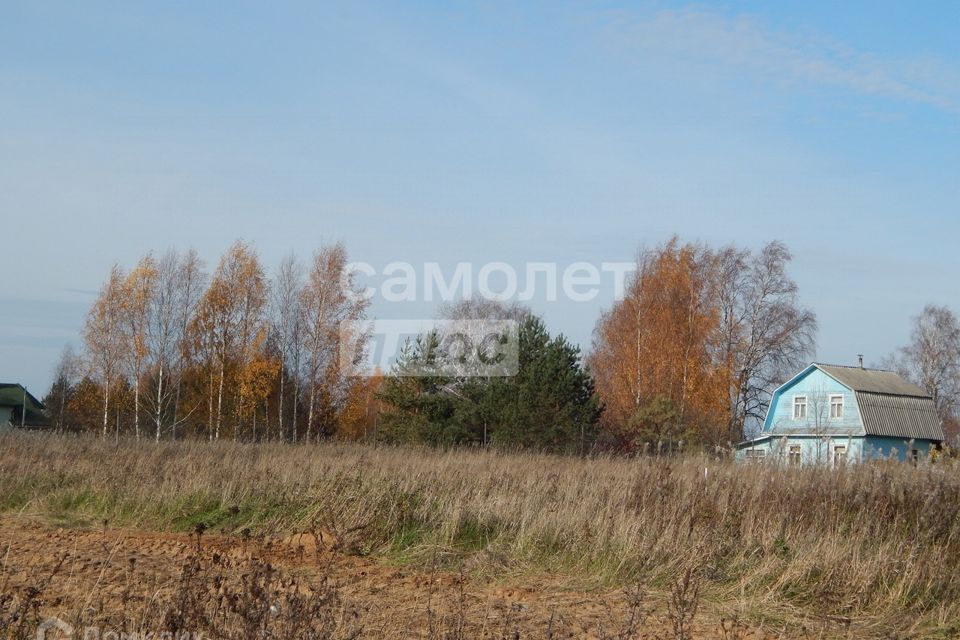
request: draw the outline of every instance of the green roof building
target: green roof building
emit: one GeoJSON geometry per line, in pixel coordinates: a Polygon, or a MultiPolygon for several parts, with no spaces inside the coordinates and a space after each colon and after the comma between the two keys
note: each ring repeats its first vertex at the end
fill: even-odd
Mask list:
{"type": "Polygon", "coordinates": [[[51,423],[44,413],[45,406],[21,385],[16,383],[0,383],[0,432],[13,428],[44,428],[49,427],[51,423]]]}

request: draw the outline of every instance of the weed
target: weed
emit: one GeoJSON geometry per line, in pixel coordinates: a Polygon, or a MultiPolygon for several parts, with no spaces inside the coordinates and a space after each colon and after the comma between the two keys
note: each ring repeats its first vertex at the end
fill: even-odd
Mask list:
{"type": "Polygon", "coordinates": [[[682,576],[673,586],[668,604],[668,612],[673,634],[675,640],[691,640],[691,625],[697,613],[700,596],[700,578],[692,567],[687,567],[684,571],[682,576]]]}

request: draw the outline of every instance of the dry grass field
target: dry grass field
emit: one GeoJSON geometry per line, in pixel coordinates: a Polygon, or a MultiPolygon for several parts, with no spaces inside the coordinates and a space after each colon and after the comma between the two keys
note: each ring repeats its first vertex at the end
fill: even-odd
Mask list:
{"type": "Polygon", "coordinates": [[[702,457],[582,460],[530,454],[385,448],[337,444],[293,447],[279,444],[104,442],[98,439],[21,434],[0,436],[0,554],[0,637],[36,637],[36,623],[49,615],[103,628],[193,630],[206,637],[633,638],[948,638],[960,635],[960,469],[953,461],[917,467],[886,462],[837,470],[739,466],[702,457]]]}

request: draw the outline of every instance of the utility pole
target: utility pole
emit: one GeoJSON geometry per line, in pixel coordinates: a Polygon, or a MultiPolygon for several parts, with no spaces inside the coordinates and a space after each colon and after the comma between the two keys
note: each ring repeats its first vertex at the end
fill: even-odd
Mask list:
{"type": "Polygon", "coordinates": [[[26,387],[22,387],[23,389],[23,402],[21,416],[21,428],[25,428],[25,419],[27,404],[27,392],[26,387]]]}

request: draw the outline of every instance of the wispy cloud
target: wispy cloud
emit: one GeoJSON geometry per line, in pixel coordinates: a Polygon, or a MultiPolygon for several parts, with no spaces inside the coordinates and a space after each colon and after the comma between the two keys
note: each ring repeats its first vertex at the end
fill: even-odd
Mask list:
{"type": "Polygon", "coordinates": [[[910,58],[886,58],[813,34],[779,31],[748,14],[729,15],[697,7],[679,9],[661,10],[641,17],[620,15],[614,30],[616,40],[623,46],[699,63],[718,65],[759,76],[765,80],[798,85],[834,87],[862,94],[927,105],[952,114],[960,113],[960,64],[926,55],[910,58]]]}

